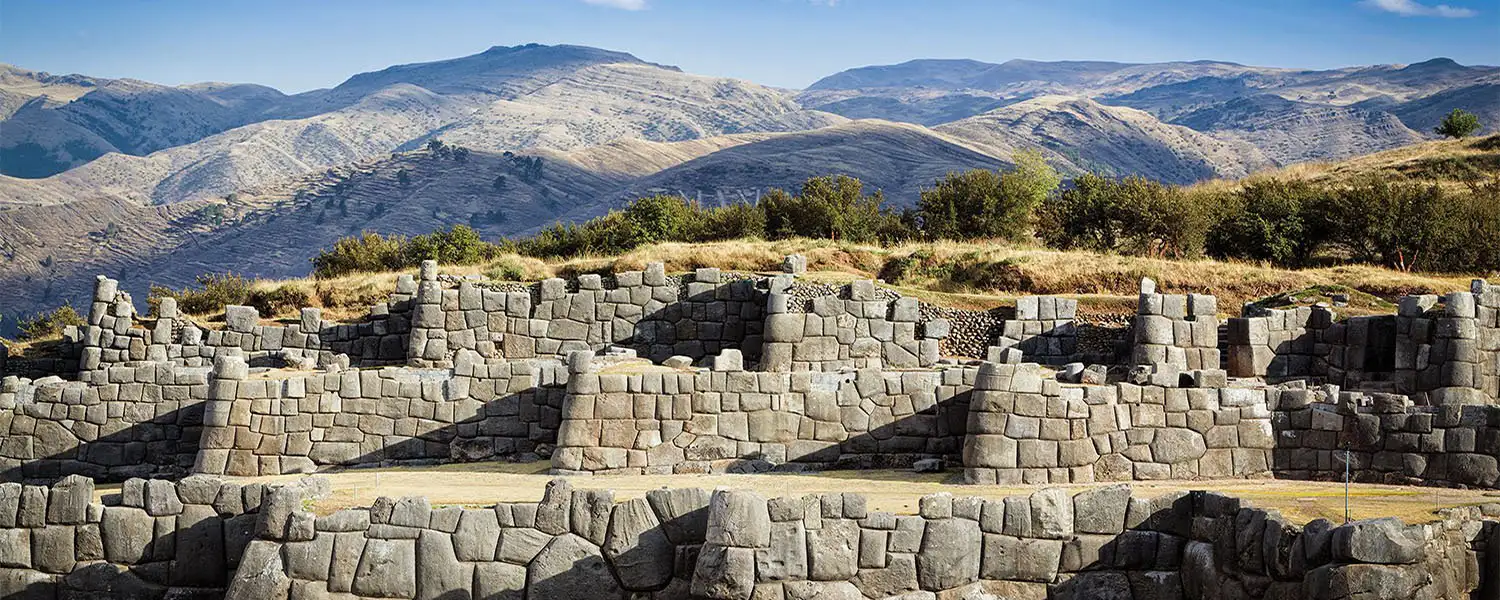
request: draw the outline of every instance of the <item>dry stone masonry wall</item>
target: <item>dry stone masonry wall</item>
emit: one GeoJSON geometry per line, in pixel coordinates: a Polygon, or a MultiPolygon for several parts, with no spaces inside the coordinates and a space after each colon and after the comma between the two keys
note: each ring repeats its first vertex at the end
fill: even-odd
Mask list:
{"type": "Polygon", "coordinates": [[[1358,317],[1339,322],[1331,308],[1307,307],[1290,310],[1255,311],[1229,322],[1229,370],[1234,376],[1276,379],[1309,378],[1347,387],[1409,394],[1429,405],[1500,403],[1500,291],[1477,279],[1468,292],[1454,292],[1440,298],[1432,295],[1403,297],[1396,315],[1358,317]]]}
{"type": "Polygon", "coordinates": [[[1134,327],[1133,365],[1171,365],[1183,369],[1220,369],[1220,352],[1218,348],[1218,336],[1217,299],[1211,295],[1197,294],[1163,294],[1157,292],[1154,282],[1146,278],[1142,284],[1134,327]]]}
{"type": "Polygon", "coordinates": [[[1002,499],[929,494],[910,516],[871,510],[865,497],[850,493],[771,498],[735,490],[659,489],[622,501],[607,490],[577,489],[561,478],[549,484],[541,500],[480,507],[434,507],[425,497],[379,498],[370,506],[320,515],[309,511],[307,501],[326,494],[326,482],[313,478],[282,486],[242,485],[198,475],[179,482],[135,479],[96,502],[92,480],[74,475],[51,486],[0,485],[0,597],[59,598],[285,600],[306,598],[750,600],[1004,598],[1442,599],[1485,598],[1496,589],[1497,523],[1474,507],[1448,510],[1438,522],[1417,526],[1386,518],[1338,525],[1319,519],[1301,526],[1225,495],[1197,492],[1142,498],[1126,486],[1097,487],[1078,492],[1053,487],[1002,499]]]}
{"type": "Polygon", "coordinates": [[[221,598],[244,561],[256,557],[246,553],[261,526],[287,520],[304,499],[326,494],[326,481],[310,480],[279,486],[233,483],[198,475],[178,481],[130,479],[119,492],[96,498],[94,481],[74,474],[46,487],[0,482],[0,598],[31,600],[102,598],[125,600],[158,600],[166,598],[221,598]]]}
{"type": "Polygon", "coordinates": [[[747,472],[825,467],[906,467],[918,460],[933,458],[956,460],[962,447],[968,410],[968,394],[977,369],[957,366],[941,370],[887,371],[872,368],[843,373],[819,372],[751,372],[732,361],[718,361],[715,369],[667,368],[650,366],[602,368],[586,354],[574,356],[557,450],[552,456],[554,466],[562,472],[633,473],[674,473],[747,472]]]}

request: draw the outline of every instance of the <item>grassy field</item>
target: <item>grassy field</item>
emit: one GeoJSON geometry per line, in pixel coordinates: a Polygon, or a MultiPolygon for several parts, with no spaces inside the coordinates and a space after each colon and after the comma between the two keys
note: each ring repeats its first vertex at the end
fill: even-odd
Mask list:
{"type": "MultiPolygon", "coordinates": [[[[1241,303],[1311,288],[1352,291],[1381,311],[1400,295],[1411,293],[1439,293],[1467,288],[1470,277],[1413,273],[1362,265],[1354,265],[1294,270],[1253,263],[1208,260],[1171,260],[983,242],[915,243],[886,247],[821,240],[796,239],[775,241],[747,240],[693,244],[669,243],[650,245],[619,256],[582,258],[551,262],[509,255],[487,265],[443,265],[443,272],[457,275],[521,273],[526,281],[585,273],[642,269],[649,262],[662,261],[669,272],[685,272],[702,266],[749,272],[775,272],[784,255],[798,253],[809,258],[808,280],[839,283],[858,278],[877,278],[898,291],[940,305],[961,308],[992,308],[1029,294],[1053,294],[1080,298],[1084,304],[1133,311],[1140,278],[1153,277],[1162,289],[1177,293],[1209,293],[1217,295],[1226,314],[1236,314],[1241,303]]],[[[289,286],[303,290],[333,317],[356,318],[373,302],[392,291],[398,272],[357,274],[322,280],[259,281],[256,285],[266,289],[289,286]]]]}
{"type": "MultiPolygon", "coordinates": [[[[957,473],[917,474],[908,471],[882,470],[874,471],[833,471],[816,474],[632,476],[570,477],[576,487],[615,490],[617,500],[639,497],[649,490],[664,487],[684,487],[750,489],[769,496],[797,496],[802,494],[853,491],[866,495],[871,509],[914,515],[920,496],[938,492],[993,498],[1029,494],[1038,487],[1014,486],[956,485],[957,473]]],[[[538,501],[549,479],[547,462],[535,463],[477,463],[415,468],[356,469],[322,475],[331,479],[333,495],[317,503],[315,511],[325,513],[347,507],[368,506],[378,496],[424,495],[435,505],[486,506],[497,502],[538,501]]],[[[1186,490],[1213,490],[1239,497],[1259,507],[1277,509],[1290,520],[1300,524],[1319,517],[1342,523],[1344,516],[1344,485],[1337,483],[1271,480],[1132,482],[1136,495],[1151,496],[1186,490]]],[[[1349,510],[1353,519],[1397,516],[1408,522],[1434,521],[1437,509],[1500,502],[1500,492],[1357,484],[1350,488],[1349,510]]],[[[299,476],[258,478],[265,481],[289,481],[299,476]]],[[[1069,489],[1083,489],[1088,485],[1068,485],[1069,489]]]]}

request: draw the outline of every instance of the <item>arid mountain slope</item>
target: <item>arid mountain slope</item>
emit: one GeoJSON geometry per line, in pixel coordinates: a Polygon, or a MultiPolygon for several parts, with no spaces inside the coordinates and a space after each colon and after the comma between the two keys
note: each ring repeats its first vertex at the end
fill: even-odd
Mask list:
{"type": "MultiPolygon", "coordinates": [[[[415,147],[436,136],[478,150],[570,150],[627,138],[672,141],[739,132],[807,129],[843,121],[841,117],[803,110],[783,92],[743,81],[685,74],[676,69],[650,64],[621,53],[579,47],[530,45],[511,48],[495,48],[472,57],[397,67],[355,77],[336,88],[287,98],[259,114],[289,117],[258,121],[141,157],[112,154],[66,172],[33,182],[37,189],[11,182],[0,185],[0,205],[48,202],[50,198],[116,194],[140,203],[165,203],[223,195],[236,190],[267,185],[305,173],[415,147]]],[[[13,120],[0,124],[9,131],[13,120]]],[[[53,140],[67,148],[68,140],[53,140]]]]}
{"type": "Polygon", "coordinates": [[[1318,160],[1334,160],[1353,155],[1366,154],[1423,141],[1421,135],[1405,126],[1398,117],[1388,112],[1366,110],[1345,106],[1321,105],[1288,100],[1274,95],[1265,94],[1243,97],[1199,109],[1174,118],[1169,122],[1213,135],[1220,139],[1242,141],[1258,148],[1279,165],[1318,160]]]}
{"type": "Polygon", "coordinates": [[[1091,100],[1061,96],[1046,96],[1002,107],[974,117],[936,127],[937,131],[968,141],[994,156],[1008,156],[1019,149],[1041,149],[1049,163],[1069,176],[1091,171],[1121,176],[1134,174],[1170,182],[1187,183],[1215,177],[1238,177],[1273,165],[1257,148],[1242,142],[1222,141],[1185,127],[1164,124],[1145,112],[1129,108],[1105,106],[1091,100]]]}

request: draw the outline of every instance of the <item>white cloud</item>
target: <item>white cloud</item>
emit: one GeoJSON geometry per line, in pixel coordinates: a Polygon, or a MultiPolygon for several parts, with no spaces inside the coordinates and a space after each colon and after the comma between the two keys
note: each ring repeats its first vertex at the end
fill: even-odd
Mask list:
{"type": "Polygon", "coordinates": [[[1414,0],[1364,0],[1363,4],[1376,9],[1404,16],[1430,16],[1448,18],[1466,18],[1476,16],[1478,12],[1471,9],[1440,4],[1433,6],[1426,5],[1414,0]]]}
{"type": "Polygon", "coordinates": [[[643,10],[647,8],[646,0],[583,0],[586,4],[632,11],[636,11],[643,10]]]}

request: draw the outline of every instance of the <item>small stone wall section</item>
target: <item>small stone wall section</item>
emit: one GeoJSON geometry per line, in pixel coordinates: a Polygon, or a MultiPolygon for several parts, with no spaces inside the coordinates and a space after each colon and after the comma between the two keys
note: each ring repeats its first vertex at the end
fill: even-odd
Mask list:
{"type": "Polygon", "coordinates": [[[182,476],[192,465],[202,427],[202,403],[209,395],[209,368],[161,363],[143,363],[138,366],[113,366],[97,371],[92,383],[64,381],[54,376],[33,381],[10,376],[0,380],[0,452],[0,480],[49,480],[76,473],[114,482],[137,476],[182,476]]]}
{"type": "Polygon", "coordinates": [[[1132,363],[1138,365],[1171,365],[1183,369],[1217,369],[1221,366],[1218,336],[1217,299],[1211,295],[1197,294],[1164,294],[1155,292],[1155,284],[1148,279],[1143,281],[1134,326],[1134,341],[1132,363]]]}
{"type": "Polygon", "coordinates": [[[205,428],[194,468],[195,472],[234,475],[269,475],[304,472],[335,466],[462,462],[531,455],[555,440],[566,375],[560,362],[487,360],[470,351],[459,351],[456,364],[450,369],[379,368],[252,378],[242,360],[225,356],[216,361],[213,384],[204,417],[205,428]]]}
{"type": "Polygon", "coordinates": [[[324,480],[276,486],[231,483],[200,475],[178,481],[130,479],[118,494],[106,494],[101,502],[96,502],[94,481],[74,474],[49,486],[25,486],[15,483],[0,483],[0,597],[31,599],[111,598],[117,600],[158,600],[164,598],[221,598],[245,558],[261,520],[274,516],[261,509],[277,497],[286,508],[326,492],[324,480]]]}
{"type": "Polygon", "coordinates": [[[811,298],[805,310],[794,310],[795,297],[787,292],[793,282],[789,275],[771,279],[765,319],[764,349],[761,355],[762,370],[776,372],[799,371],[829,371],[878,367],[901,369],[929,367],[937,363],[941,341],[950,334],[950,323],[943,318],[923,321],[919,302],[914,298],[901,297],[891,301],[879,298],[873,280],[856,280],[847,287],[845,296],[828,295],[811,298]]]}
{"type": "Polygon", "coordinates": [[[1320,307],[1261,311],[1228,321],[1229,372],[1236,377],[1264,377],[1274,381],[1306,377],[1345,387],[1375,391],[1408,393],[1423,404],[1494,404],[1500,401],[1500,293],[1483,280],[1475,280],[1470,292],[1454,292],[1441,298],[1431,295],[1402,297],[1397,315],[1356,317],[1339,323],[1332,309],[1320,307]]]}
{"type": "Polygon", "coordinates": [[[753,359],[760,354],[765,295],[754,279],[727,278],[717,269],[699,269],[685,281],[668,277],[661,263],[650,263],[645,271],[620,272],[607,279],[594,273],[578,276],[575,290],[566,279],[548,279],[526,291],[505,292],[486,289],[471,281],[460,282],[457,289],[444,289],[437,277],[436,264],[429,261],[423,264],[416,292],[413,326],[408,354],[416,366],[450,366],[456,350],[472,350],[486,357],[518,359],[539,357],[561,359],[576,350],[599,350],[612,345],[627,347],[659,361],[678,354],[698,360],[726,349],[737,349],[753,359]]]}
{"type": "Polygon", "coordinates": [[[985,363],[978,372],[970,403],[969,435],[964,448],[965,479],[971,483],[1030,484],[1164,479],[1271,477],[1272,449],[1277,445],[1265,389],[1228,387],[1180,387],[1177,372],[1149,384],[1071,385],[1044,378],[1036,364],[1012,365],[985,363]]]}
{"type": "Polygon", "coordinates": [[[552,465],[561,472],[624,473],[719,473],[837,467],[852,468],[907,467],[920,458],[958,459],[968,412],[968,396],[977,368],[955,367],[942,370],[896,371],[865,369],[847,373],[795,373],[743,371],[731,362],[728,370],[680,369],[640,365],[625,372],[599,371],[585,354],[577,357],[563,406],[563,420],[552,465]]]}
{"type": "Polygon", "coordinates": [[[1001,335],[995,345],[1001,349],[1016,348],[1020,350],[1025,361],[1051,365],[1060,365],[1072,362],[1078,350],[1076,324],[1077,300],[1045,296],[1026,296],[1018,299],[1014,319],[1007,320],[1003,323],[1001,335]]]}

